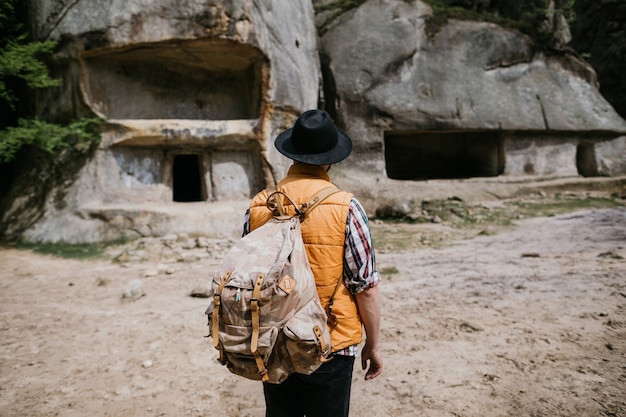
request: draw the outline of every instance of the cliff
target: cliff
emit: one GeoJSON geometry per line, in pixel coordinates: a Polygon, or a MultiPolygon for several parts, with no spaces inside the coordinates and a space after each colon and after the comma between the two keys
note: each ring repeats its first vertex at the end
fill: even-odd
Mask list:
{"type": "MultiPolygon", "coordinates": [[[[51,66],[64,85],[40,95],[36,103],[40,117],[53,118],[93,114],[105,119],[100,146],[88,159],[72,161],[49,174],[25,163],[1,206],[0,233],[4,238],[37,241],[89,242],[181,232],[219,237],[238,235],[242,211],[253,194],[281,177],[290,163],[274,150],[273,138],[307,108],[325,107],[354,141],[354,155],[332,170],[339,186],[355,191],[370,213],[391,202],[411,204],[420,199],[425,181],[459,181],[472,178],[494,178],[498,182],[621,175],[626,174],[626,123],[602,94],[595,70],[567,46],[587,25],[569,35],[569,24],[556,12],[549,22],[557,34],[544,43],[520,26],[450,14],[433,25],[439,11],[451,7],[489,16],[506,15],[509,22],[530,18],[517,2],[436,2],[389,0],[339,2],[298,0],[268,2],[169,0],[102,3],[95,0],[30,0],[32,26],[38,38],[60,41],[51,66]]],[[[457,185],[439,182],[440,191],[457,185]]],[[[597,50],[599,39],[587,47],[597,50]]]]}

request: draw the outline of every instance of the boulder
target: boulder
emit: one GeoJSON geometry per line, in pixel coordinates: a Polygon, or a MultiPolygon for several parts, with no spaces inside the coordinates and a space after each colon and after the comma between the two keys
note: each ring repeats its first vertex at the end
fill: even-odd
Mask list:
{"type": "Polygon", "coordinates": [[[365,192],[367,185],[377,182],[385,187],[404,188],[389,180],[419,180],[482,177],[515,177],[532,176],[547,177],[623,175],[624,153],[611,154],[606,149],[622,149],[626,123],[599,92],[593,69],[573,54],[542,51],[529,37],[518,31],[487,22],[450,20],[434,34],[426,34],[425,25],[432,12],[424,1],[370,0],[334,19],[319,38],[326,105],[340,125],[356,139],[354,158],[359,164],[350,163],[337,167],[345,172],[341,184],[365,192]]]}

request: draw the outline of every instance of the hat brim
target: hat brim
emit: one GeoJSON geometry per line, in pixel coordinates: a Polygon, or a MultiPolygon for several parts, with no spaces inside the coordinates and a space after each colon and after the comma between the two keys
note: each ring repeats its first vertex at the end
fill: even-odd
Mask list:
{"type": "Polygon", "coordinates": [[[289,158],[296,161],[312,165],[324,165],[337,163],[348,157],[352,151],[352,142],[348,135],[339,129],[337,129],[338,135],[338,141],[335,147],[325,152],[313,154],[303,154],[294,147],[291,139],[293,128],[290,128],[278,135],[274,143],[276,148],[280,153],[289,158]]]}

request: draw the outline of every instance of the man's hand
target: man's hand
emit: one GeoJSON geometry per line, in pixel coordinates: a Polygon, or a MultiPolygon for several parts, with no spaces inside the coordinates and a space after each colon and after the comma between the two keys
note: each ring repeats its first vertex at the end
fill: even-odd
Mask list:
{"type": "Polygon", "coordinates": [[[365,329],[366,337],[366,341],[361,354],[362,366],[363,370],[369,367],[365,376],[366,380],[374,379],[382,373],[383,361],[378,349],[379,341],[380,323],[381,303],[378,285],[356,294],[355,297],[360,315],[365,329]]]}
{"type": "Polygon", "coordinates": [[[361,354],[362,369],[367,371],[365,376],[365,380],[369,380],[373,379],[377,377],[382,373],[383,363],[382,358],[380,354],[377,350],[371,349],[366,342],[361,354]],[[369,370],[368,367],[368,360],[369,362],[369,370]]]}

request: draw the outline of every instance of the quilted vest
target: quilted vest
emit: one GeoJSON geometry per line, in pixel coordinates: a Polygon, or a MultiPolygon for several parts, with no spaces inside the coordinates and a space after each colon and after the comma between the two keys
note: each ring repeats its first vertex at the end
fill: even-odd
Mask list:
{"type": "MultiPolygon", "coordinates": [[[[344,247],[346,222],[352,194],[342,191],[332,195],[310,213],[301,226],[303,240],[322,306],[326,308],[334,292],[335,294],[332,309],[337,319],[337,327],[331,331],[332,352],[334,352],[362,342],[362,325],[354,298],[343,284],[337,285],[343,278],[344,247]]],[[[301,164],[295,164],[290,167],[287,177],[278,183],[276,188],[285,193],[299,205],[309,201],[316,193],[325,188],[334,187],[327,173],[320,167],[301,164]]],[[[253,198],[250,208],[250,230],[254,230],[267,222],[273,215],[266,207],[267,191],[263,190],[253,198]]]]}

